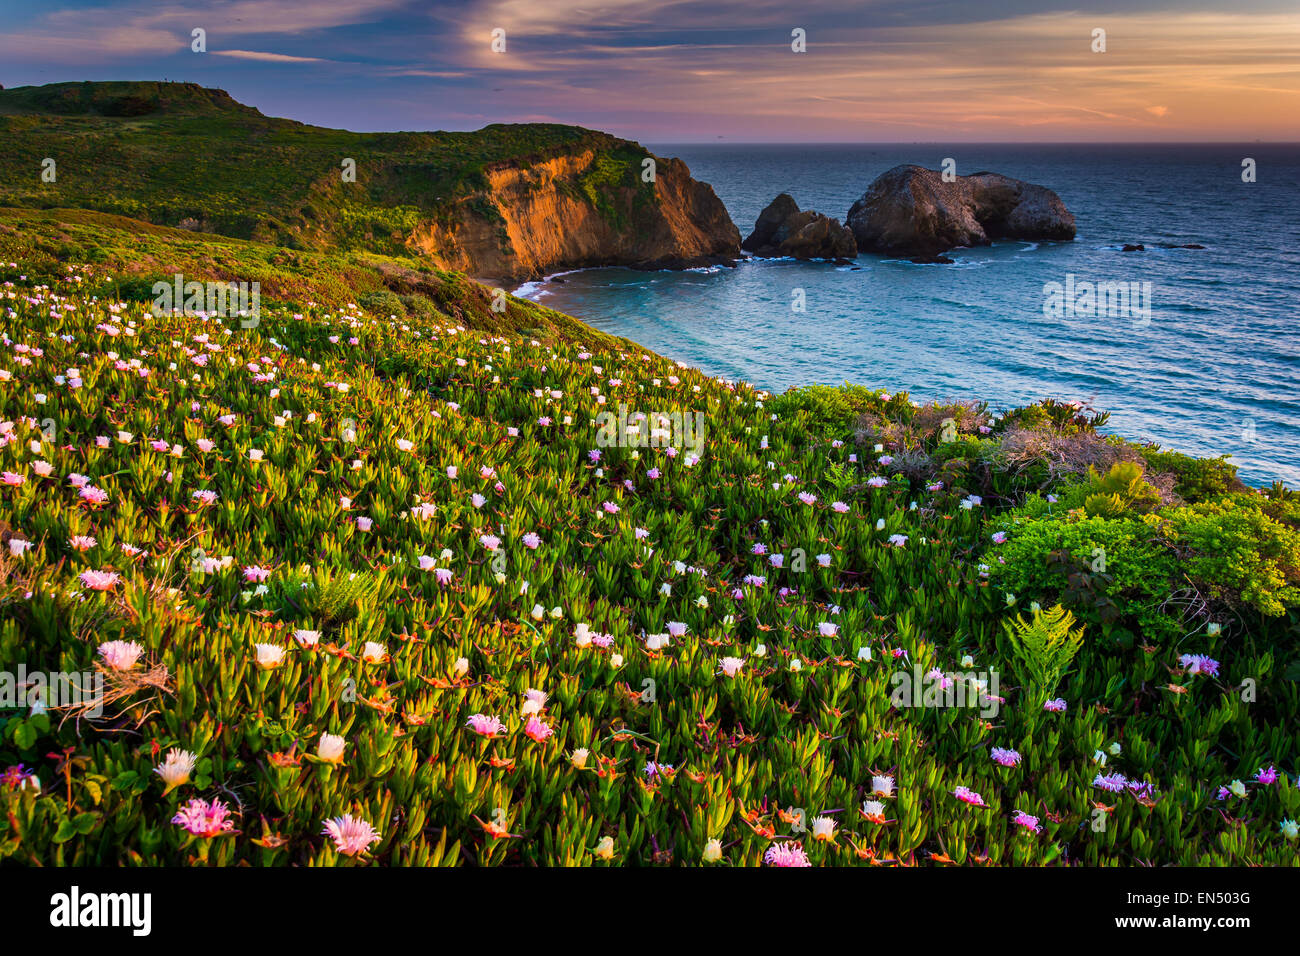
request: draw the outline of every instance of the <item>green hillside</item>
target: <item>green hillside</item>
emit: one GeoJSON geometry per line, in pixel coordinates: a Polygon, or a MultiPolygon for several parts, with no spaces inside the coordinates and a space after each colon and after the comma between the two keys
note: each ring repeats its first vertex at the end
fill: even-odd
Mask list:
{"type": "MultiPolygon", "coordinates": [[[[646,152],[636,145],[600,132],[553,124],[492,125],[475,132],[354,133],[265,116],[222,92],[184,83],[102,82],[57,84],[0,91],[0,206],[91,209],[143,220],[299,248],[362,248],[385,253],[405,254],[404,236],[421,220],[453,216],[458,202],[479,202],[483,216],[492,216],[489,205],[474,197],[487,187],[483,169],[494,164],[529,165],[587,148],[608,156],[620,179],[633,176],[646,152]],[[356,182],[343,182],[343,160],[355,160],[356,182]],[[55,160],[55,182],[41,180],[45,159],[55,160]]],[[[594,184],[589,199],[599,207],[601,192],[594,184]]]]}

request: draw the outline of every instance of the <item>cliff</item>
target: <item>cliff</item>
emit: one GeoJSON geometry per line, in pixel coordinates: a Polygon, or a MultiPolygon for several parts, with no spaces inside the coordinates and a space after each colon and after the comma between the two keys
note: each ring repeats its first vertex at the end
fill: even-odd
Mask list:
{"type": "Polygon", "coordinates": [[[475,275],[514,281],[529,279],[564,269],[604,265],[623,265],[638,268],[681,268],[732,261],[739,253],[740,234],[710,186],[693,179],[682,160],[655,158],[654,182],[643,181],[641,161],[651,154],[624,147],[614,154],[585,149],[531,165],[504,163],[485,169],[485,186],[457,202],[447,216],[419,223],[408,238],[412,246],[439,266],[475,275]]]}
{"type": "Polygon", "coordinates": [[[508,284],[570,268],[601,265],[676,268],[731,260],[739,254],[740,234],[710,187],[694,180],[683,162],[653,156],[638,144],[592,130],[555,124],[494,124],[474,132],[354,133],[265,116],[224,93],[181,82],[62,83],[0,91],[0,206],[91,209],[167,226],[263,242],[299,250],[353,250],[392,256],[419,255],[429,264],[508,284]],[[643,174],[646,159],[653,159],[653,180],[643,174]],[[48,158],[54,161],[50,176],[41,176],[48,158]]]}

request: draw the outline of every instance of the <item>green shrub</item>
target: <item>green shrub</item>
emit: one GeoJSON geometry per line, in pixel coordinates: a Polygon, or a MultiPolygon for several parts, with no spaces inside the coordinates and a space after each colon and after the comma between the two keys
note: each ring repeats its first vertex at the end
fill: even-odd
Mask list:
{"type": "Polygon", "coordinates": [[[1204,459],[1199,459],[1177,452],[1160,450],[1158,446],[1149,446],[1140,450],[1150,473],[1174,474],[1177,479],[1173,489],[1175,493],[1189,503],[1196,503],[1218,497],[1229,492],[1242,490],[1244,486],[1237,478],[1237,467],[1227,461],[1226,456],[1204,459]]]}
{"type": "MultiPolygon", "coordinates": [[[[1110,579],[1098,582],[1098,592],[1114,602],[1118,619],[1132,624],[1154,637],[1172,633],[1175,622],[1158,609],[1170,593],[1178,564],[1154,531],[1139,517],[1082,517],[1068,513],[1006,524],[1009,539],[995,551],[1003,563],[990,562],[990,577],[998,586],[1021,599],[1035,599],[1045,603],[1058,603],[1071,587],[1070,575],[1073,569],[1061,561],[1059,552],[1065,552],[1078,563],[1110,579]]],[[[1107,615],[1081,605],[1078,612],[1093,623],[1108,625],[1107,615]]]]}
{"type": "Polygon", "coordinates": [[[1214,502],[1205,502],[1168,511],[1157,519],[1160,530],[1183,555],[1187,575],[1208,587],[1214,597],[1231,602],[1241,601],[1270,616],[1281,616],[1287,607],[1300,606],[1300,531],[1267,515],[1258,499],[1233,496],[1214,502]]]}
{"type": "Polygon", "coordinates": [[[792,389],[775,398],[770,404],[772,411],[781,418],[798,417],[810,435],[820,439],[846,438],[852,433],[854,423],[859,416],[869,411],[881,412],[887,404],[881,393],[862,386],[845,384],[840,386],[814,385],[792,389]]]}

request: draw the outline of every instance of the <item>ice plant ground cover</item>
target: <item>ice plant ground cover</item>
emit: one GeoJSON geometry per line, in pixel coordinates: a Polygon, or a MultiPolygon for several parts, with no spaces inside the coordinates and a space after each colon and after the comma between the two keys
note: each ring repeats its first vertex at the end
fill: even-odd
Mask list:
{"type": "Polygon", "coordinates": [[[1295,864],[1300,772],[1297,628],[1300,503],[1287,489],[1243,490],[1223,461],[1202,462],[1096,435],[1102,416],[1051,401],[995,416],[978,404],[916,407],[905,394],[810,388],[775,397],[713,379],[608,336],[478,330],[450,319],[337,308],[265,309],[257,329],[195,316],[151,317],[145,305],[93,295],[81,272],[37,288],[6,265],[0,345],[0,661],[6,670],[105,673],[104,716],[28,701],[0,712],[0,858],[30,864],[756,865],[899,864],[1295,864]],[[596,446],[596,415],[618,405],[705,416],[704,450],[596,446]],[[933,698],[899,700],[896,675],[926,674],[933,698]]]}

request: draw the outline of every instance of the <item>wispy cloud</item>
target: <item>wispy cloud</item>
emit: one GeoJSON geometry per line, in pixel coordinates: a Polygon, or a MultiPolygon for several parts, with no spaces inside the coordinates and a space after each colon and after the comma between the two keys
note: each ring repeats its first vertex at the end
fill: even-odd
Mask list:
{"type": "Polygon", "coordinates": [[[269,52],[241,50],[236,49],[232,50],[214,50],[210,51],[213,55],[265,62],[286,63],[314,63],[331,62],[321,58],[296,56],[269,52]]]}

